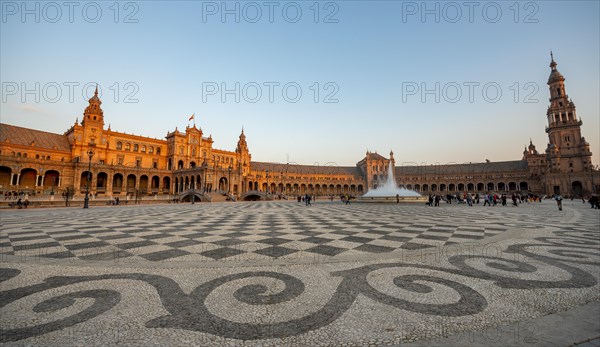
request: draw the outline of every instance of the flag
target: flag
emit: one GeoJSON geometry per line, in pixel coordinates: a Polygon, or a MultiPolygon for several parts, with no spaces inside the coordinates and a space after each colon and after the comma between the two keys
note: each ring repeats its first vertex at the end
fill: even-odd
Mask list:
{"type": "Polygon", "coordinates": [[[189,119],[189,121],[191,121],[195,119],[195,114],[192,114],[189,119]]]}

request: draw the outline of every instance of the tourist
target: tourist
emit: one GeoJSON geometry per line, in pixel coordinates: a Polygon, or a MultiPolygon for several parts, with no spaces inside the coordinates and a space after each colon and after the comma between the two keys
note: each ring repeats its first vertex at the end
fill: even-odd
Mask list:
{"type": "Polygon", "coordinates": [[[563,199],[561,195],[559,194],[558,194],[554,196],[555,201],[556,199],[557,205],[559,210],[562,211],[562,201],[563,199]]]}
{"type": "Polygon", "coordinates": [[[399,194],[396,194],[396,199],[398,205],[400,201],[400,197],[399,194]]]}
{"type": "Polygon", "coordinates": [[[433,205],[433,195],[429,195],[428,200],[428,204],[431,208],[433,205]]]}
{"type": "Polygon", "coordinates": [[[505,194],[502,194],[501,196],[502,206],[506,206],[507,198],[505,194]]]}
{"type": "Polygon", "coordinates": [[[439,207],[439,203],[441,199],[442,198],[438,195],[435,195],[435,206],[438,207],[439,207]]]}
{"type": "Polygon", "coordinates": [[[472,193],[469,193],[466,195],[467,205],[470,207],[474,206],[473,205],[472,201],[473,199],[472,195],[470,194],[472,193]]]}
{"type": "Polygon", "coordinates": [[[483,198],[484,202],[483,206],[486,206],[486,204],[490,206],[491,206],[488,194],[486,193],[483,198]]]}

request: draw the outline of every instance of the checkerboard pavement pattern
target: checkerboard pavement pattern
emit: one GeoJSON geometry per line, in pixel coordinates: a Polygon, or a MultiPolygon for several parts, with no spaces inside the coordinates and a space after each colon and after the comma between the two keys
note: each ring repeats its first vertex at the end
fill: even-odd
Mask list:
{"type": "Polygon", "coordinates": [[[0,227],[0,256],[9,255],[50,259],[74,258],[97,261],[101,260],[132,259],[151,261],[207,261],[237,259],[260,259],[291,258],[308,255],[331,257],[386,253],[398,250],[415,250],[480,240],[516,228],[537,228],[541,225],[551,225],[555,216],[546,209],[536,209],[535,205],[523,207],[533,209],[528,215],[519,208],[498,206],[493,208],[478,206],[470,208],[463,205],[444,205],[438,208],[418,205],[374,204],[359,204],[343,205],[337,202],[320,202],[311,207],[291,202],[256,202],[252,203],[229,203],[99,207],[87,210],[59,209],[2,212],[0,227]]]}

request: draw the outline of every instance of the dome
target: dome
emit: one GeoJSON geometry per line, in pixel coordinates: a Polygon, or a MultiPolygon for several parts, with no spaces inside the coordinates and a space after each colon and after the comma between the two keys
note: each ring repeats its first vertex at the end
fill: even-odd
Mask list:
{"type": "Polygon", "coordinates": [[[550,75],[548,80],[548,84],[558,81],[563,81],[565,80],[564,76],[558,71],[559,70],[553,69],[550,75]]]}
{"type": "Polygon", "coordinates": [[[100,104],[102,103],[98,96],[98,88],[97,85],[94,93],[94,97],[93,95],[92,98],[89,99],[89,102],[92,103],[92,102],[100,104]]]}

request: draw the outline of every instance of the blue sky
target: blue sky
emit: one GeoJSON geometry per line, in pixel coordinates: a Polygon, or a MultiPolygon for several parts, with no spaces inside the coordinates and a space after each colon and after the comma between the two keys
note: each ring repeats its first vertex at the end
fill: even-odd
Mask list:
{"type": "Polygon", "coordinates": [[[397,162],[440,163],[518,160],[530,137],[542,152],[548,142],[544,131],[548,101],[549,50],[553,50],[559,71],[566,77],[566,89],[584,123],[581,131],[591,145],[596,165],[600,151],[599,63],[600,59],[600,10],[599,1],[459,2],[355,1],[322,2],[308,1],[284,2],[243,2],[159,1],[125,2],[111,2],[75,2],[71,18],[66,4],[56,3],[60,10],[44,2],[28,2],[24,10],[20,2],[2,1],[1,38],[2,122],[59,133],[71,126],[87,105],[82,87],[100,83],[105,120],[114,130],[162,138],[176,127],[184,129],[192,112],[196,114],[196,125],[214,137],[216,148],[233,150],[243,125],[254,160],[278,162],[356,164],[368,150],[386,154],[393,148],[397,162]],[[223,95],[222,86],[233,91],[238,83],[238,91],[223,95]],[[74,97],[70,99],[68,85],[72,85],[74,97]]]}

